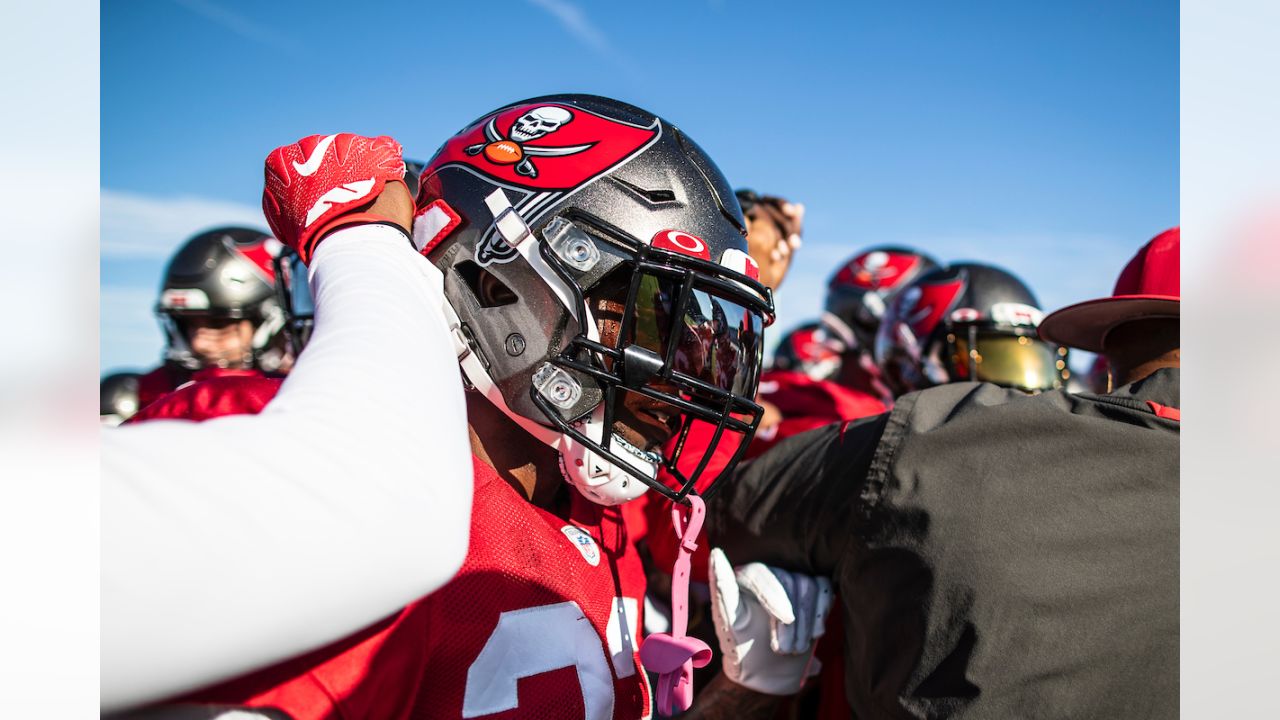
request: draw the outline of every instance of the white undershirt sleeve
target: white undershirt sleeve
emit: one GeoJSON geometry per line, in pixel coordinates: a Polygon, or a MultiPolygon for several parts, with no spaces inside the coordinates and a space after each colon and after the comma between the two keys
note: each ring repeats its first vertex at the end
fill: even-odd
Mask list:
{"type": "Polygon", "coordinates": [[[224,417],[199,424],[169,419],[102,431],[101,701],[104,711],[133,706],[239,675],[337,640],[385,616],[447,582],[462,562],[467,546],[473,472],[462,387],[453,344],[442,313],[442,275],[395,229],[385,225],[361,225],[337,231],[318,247],[311,269],[317,316],[313,337],[276,397],[259,415],[224,417]]]}

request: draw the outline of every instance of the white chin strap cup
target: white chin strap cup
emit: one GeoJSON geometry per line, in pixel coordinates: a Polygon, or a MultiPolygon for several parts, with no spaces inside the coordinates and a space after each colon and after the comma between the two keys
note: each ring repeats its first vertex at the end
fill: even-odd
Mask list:
{"type": "MultiPolygon", "coordinates": [[[[648,485],[567,435],[554,433],[558,439],[552,446],[560,453],[563,475],[584,496],[596,503],[605,506],[618,505],[637,498],[648,490],[648,485]]],[[[610,447],[616,455],[628,463],[633,469],[650,478],[656,478],[658,468],[656,463],[639,457],[623,444],[618,435],[613,435],[610,447]]],[[[603,408],[597,408],[586,421],[579,425],[581,432],[593,441],[600,443],[603,437],[603,408]]]]}

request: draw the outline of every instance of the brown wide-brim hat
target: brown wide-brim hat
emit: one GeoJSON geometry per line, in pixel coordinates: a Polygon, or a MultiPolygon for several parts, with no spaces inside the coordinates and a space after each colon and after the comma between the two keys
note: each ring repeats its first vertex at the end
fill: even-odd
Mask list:
{"type": "Polygon", "coordinates": [[[1107,334],[1118,325],[1137,320],[1180,317],[1180,229],[1175,227],[1156,236],[1138,252],[1121,273],[1112,296],[1074,304],[1056,311],[1045,317],[1038,329],[1040,337],[1049,342],[1093,352],[1102,352],[1107,334]]]}

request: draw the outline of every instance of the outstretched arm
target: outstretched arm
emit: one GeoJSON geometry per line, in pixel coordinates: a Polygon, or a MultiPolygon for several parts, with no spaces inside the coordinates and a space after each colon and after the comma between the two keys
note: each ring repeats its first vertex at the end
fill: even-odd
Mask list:
{"type": "Polygon", "coordinates": [[[887,413],[846,423],[837,423],[791,437],[753,460],[740,466],[731,481],[720,483],[707,505],[707,529],[712,544],[722,548],[737,562],[757,561],[814,575],[831,576],[844,549],[861,520],[861,497],[875,452],[888,421],[887,413]]]}
{"type": "Polygon", "coordinates": [[[314,336],[276,398],[260,415],[220,418],[200,424],[170,420],[102,432],[101,704],[108,711],[164,698],[268,665],[351,634],[448,581],[461,563],[467,544],[472,470],[462,389],[450,333],[440,311],[442,280],[437,270],[412,248],[405,232],[413,208],[402,182],[386,182],[391,196],[359,209],[366,223],[337,229],[316,248],[311,266],[317,314],[314,336]]]}

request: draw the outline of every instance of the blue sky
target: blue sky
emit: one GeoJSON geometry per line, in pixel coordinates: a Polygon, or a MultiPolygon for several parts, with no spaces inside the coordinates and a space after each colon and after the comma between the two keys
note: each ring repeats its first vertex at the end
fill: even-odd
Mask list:
{"type": "Polygon", "coordinates": [[[427,159],[442,141],[478,115],[507,102],[550,92],[589,92],[617,97],[665,116],[698,140],[735,184],[790,197],[807,206],[805,245],[779,295],[779,330],[818,314],[826,277],[837,263],[867,244],[913,244],[945,260],[978,259],[1000,264],[1022,275],[1047,308],[1108,293],[1119,269],[1147,238],[1178,222],[1178,6],[1177,2],[734,2],[730,0],[632,3],[573,0],[495,0],[486,3],[434,2],[349,4],[324,0],[267,3],[224,0],[131,0],[102,5],[101,151],[102,155],[101,368],[144,367],[159,360],[161,336],[150,312],[165,259],[184,238],[209,225],[232,222],[260,225],[261,162],[270,149],[308,134],[347,131],[395,136],[411,158],[427,159]]]}

